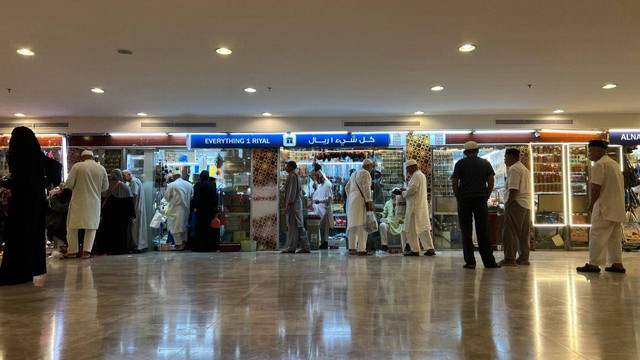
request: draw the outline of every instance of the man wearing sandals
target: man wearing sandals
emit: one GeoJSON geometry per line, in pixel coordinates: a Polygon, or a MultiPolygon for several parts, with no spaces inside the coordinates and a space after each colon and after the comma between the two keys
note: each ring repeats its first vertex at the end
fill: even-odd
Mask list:
{"type": "Polygon", "coordinates": [[[347,216],[348,234],[349,250],[351,254],[367,255],[366,248],[368,234],[365,227],[367,211],[373,211],[374,207],[371,192],[372,179],[371,175],[374,165],[371,160],[365,159],[361,168],[353,174],[345,187],[345,191],[347,194],[349,207],[347,216]]]}
{"type": "Polygon", "coordinates": [[[589,237],[589,262],[581,267],[577,267],[577,272],[600,272],[600,265],[605,265],[607,258],[612,265],[604,269],[609,272],[625,273],[626,269],[622,265],[622,244],[623,237],[622,222],[626,221],[624,184],[620,165],[607,155],[608,142],[600,140],[591,140],[589,144],[589,160],[596,162],[592,168],[591,181],[591,194],[589,210],[592,224],[589,237]]]}
{"type": "Polygon", "coordinates": [[[96,233],[100,223],[101,199],[101,194],[109,189],[108,176],[105,169],[94,161],[93,154],[90,150],[84,150],[81,155],[83,161],[74,165],[69,174],[66,182],[66,186],[73,191],[72,197],[70,202],[67,223],[67,239],[68,243],[67,258],[75,258],[78,251],[78,234],[80,229],[84,229],[83,258],[88,258],[92,249],[96,233]]]}

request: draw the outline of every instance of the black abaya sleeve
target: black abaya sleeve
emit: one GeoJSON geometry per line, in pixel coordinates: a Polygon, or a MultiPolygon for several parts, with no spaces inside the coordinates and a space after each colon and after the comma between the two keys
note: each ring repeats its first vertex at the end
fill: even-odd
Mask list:
{"type": "Polygon", "coordinates": [[[43,159],[44,169],[47,181],[47,188],[52,185],[57,186],[61,184],[62,178],[62,172],[63,168],[62,164],[55,160],[48,157],[43,154],[43,159]]]}

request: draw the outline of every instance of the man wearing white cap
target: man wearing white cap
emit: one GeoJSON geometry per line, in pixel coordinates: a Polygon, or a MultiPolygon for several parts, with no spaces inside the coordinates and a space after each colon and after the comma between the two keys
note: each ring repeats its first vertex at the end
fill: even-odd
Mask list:
{"type": "Polygon", "coordinates": [[[495,261],[489,235],[488,220],[488,209],[487,202],[493,189],[495,172],[488,160],[478,157],[479,149],[478,144],[474,141],[467,141],[465,145],[464,154],[467,156],[456,163],[452,177],[453,190],[458,202],[458,215],[460,226],[465,264],[464,268],[475,269],[476,263],[472,238],[472,224],[475,219],[477,239],[479,250],[485,268],[496,268],[500,267],[495,261]]]}
{"type": "Polygon", "coordinates": [[[353,174],[345,187],[345,192],[347,193],[349,206],[348,211],[347,218],[349,249],[351,254],[367,255],[366,246],[368,234],[365,225],[367,211],[373,211],[374,207],[372,199],[371,188],[372,183],[371,172],[374,166],[373,162],[369,159],[365,159],[361,168],[353,174]]]}
{"type": "Polygon", "coordinates": [[[169,231],[172,235],[179,251],[184,249],[184,243],[187,239],[187,226],[189,222],[190,204],[193,195],[194,189],[192,184],[182,179],[182,174],[176,171],[173,175],[174,181],[167,185],[164,198],[168,203],[168,215],[167,224],[169,231]]]}
{"type": "Polygon", "coordinates": [[[101,201],[101,194],[109,189],[108,176],[105,169],[94,161],[93,152],[86,150],[82,152],[82,162],[74,164],[69,174],[66,182],[66,186],[73,191],[72,197],[70,202],[67,221],[67,229],[68,251],[66,257],[73,258],[78,251],[78,234],[80,229],[84,229],[83,258],[88,258],[92,248],[96,233],[100,223],[101,201]]]}
{"type": "Polygon", "coordinates": [[[407,170],[407,174],[411,176],[408,184],[408,188],[403,189],[402,195],[406,200],[406,213],[404,221],[404,229],[411,247],[411,251],[404,254],[406,256],[419,256],[420,246],[419,238],[424,241],[427,256],[433,256],[436,254],[430,232],[431,228],[429,211],[428,206],[426,176],[419,169],[416,160],[408,160],[405,165],[407,170]]]}

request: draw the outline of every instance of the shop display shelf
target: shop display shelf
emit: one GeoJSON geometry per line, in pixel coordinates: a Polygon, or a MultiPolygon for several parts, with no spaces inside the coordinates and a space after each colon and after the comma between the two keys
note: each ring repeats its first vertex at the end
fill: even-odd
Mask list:
{"type": "Polygon", "coordinates": [[[249,216],[251,215],[250,212],[228,212],[224,215],[229,216],[249,216]]]}
{"type": "Polygon", "coordinates": [[[434,215],[458,215],[458,213],[456,212],[434,212],[434,215]]]}
{"type": "Polygon", "coordinates": [[[550,194],[563,194],[563,192],[561,191],[556,191],[552,192],[535,192],[535,194],[545,195],[550,194]]]}
{"type": "Polygon", "coordinates": [[[550,182],[544,183],[546,182],[541,182],[539,183],[534,183],[537,185],[560,185],[563,183],[561,182],[550,182]]]}

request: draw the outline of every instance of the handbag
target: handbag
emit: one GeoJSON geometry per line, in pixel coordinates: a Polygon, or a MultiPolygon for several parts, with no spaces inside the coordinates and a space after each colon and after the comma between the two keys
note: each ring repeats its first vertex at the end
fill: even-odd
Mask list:
{"type": "Polygon", "coordinates": [[[220,220],[220,224],[223,225],[227,225],[227,220],[226,213],[223,211],[221,211],[219,216],[220,220]]]}
{"type": "Polygon", "coordinates": [[[162,214],[159,212],[161,211],[156,211],[149,225],[151,228],[158,229],[160,228],[162,221],[162,214]]]}

